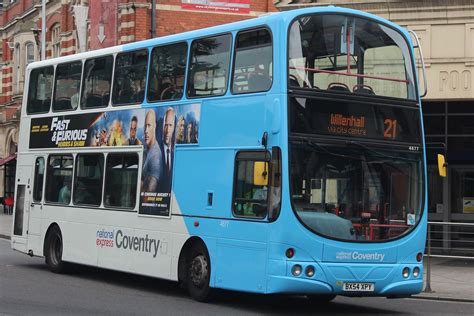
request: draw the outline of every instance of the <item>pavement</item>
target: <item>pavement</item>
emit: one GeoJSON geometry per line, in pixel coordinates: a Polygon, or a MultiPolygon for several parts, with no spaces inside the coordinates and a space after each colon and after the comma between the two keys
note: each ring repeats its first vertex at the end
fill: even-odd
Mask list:
{"type": "MultiPolygon", "coordinates": [[[[474,302],[474,259],[434,258],[430,258],[430,283],[429,289],[426,283],[428,270],[427,267],[428,261],[425,257],[425,274],[424,278],[425,282],[425,291],[413,297],[418,298],[436,300],[443,300],[465,302],[474,302]]],[[[10,239],[12,229],[13,215],[7,215],[2,212],[0,215],[0,238],[10,239]]]]}

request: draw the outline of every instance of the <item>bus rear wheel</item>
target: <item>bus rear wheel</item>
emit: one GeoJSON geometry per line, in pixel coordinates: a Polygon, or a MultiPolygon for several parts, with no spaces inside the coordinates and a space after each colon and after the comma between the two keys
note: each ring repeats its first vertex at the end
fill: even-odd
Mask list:
{"type": "Polygon", "coordinates": [[[51,271],[55,273],[60,273],[65,272],[65,264],[62,260],[63,245],[62,240],[62,235],[60,230],[57,226],[53,226],[48,233],[45,242],[45,261],[51,271]]]}
{"type": "Polygon", "coordinates": [[[187,272],[186,278],[188,291],[191,297],[196,300],[202,302],[210,300],[212,295],[212,290],[210,287],[210,278],[211,268],[209,255],[205,246],[201,243],[197,243],[191,249],[188,257],[186,270],[187,272]]]}

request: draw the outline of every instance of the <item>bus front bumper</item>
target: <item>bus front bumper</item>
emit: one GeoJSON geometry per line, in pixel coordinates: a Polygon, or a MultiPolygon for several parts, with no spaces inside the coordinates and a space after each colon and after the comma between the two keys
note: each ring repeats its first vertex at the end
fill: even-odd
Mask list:
{"type": "Polygon", "coordinates": [[[396,297],[404,297],[420,293],[423,287],[423,267],[422,263],[416,264],[376,264],[301,262],[285,260],[270,260],[269,272],[267,286],[267,293],[322,294],[333,294],[347,296],[373,296],[396,297]],[[314,275],[310,277],[306,274],[308,267],[314,267],[314,275]],[[301,266],[300,274],[294,276],[294,266],[301,266]],[[408,268],[410,272],[407,278],[403,276],[403,268],[408,268]],[[417,277],[412,274],[415,268],[419,268],[419,273],[417,277]],[[357,284],[352,290],[347,289],[347,284],[357,284]]]}

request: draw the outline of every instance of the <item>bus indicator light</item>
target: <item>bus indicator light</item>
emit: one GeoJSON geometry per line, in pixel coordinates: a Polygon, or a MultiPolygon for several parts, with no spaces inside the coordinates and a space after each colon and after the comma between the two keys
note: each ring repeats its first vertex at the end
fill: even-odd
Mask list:
{"type": "Polygon", "coordinates": [[[294,256],[295,252],[293,248],[289,248],[285,251],[287,252],[285,253],[287,258],[291,259],[294,256]]]}
{"type": "Polygon", "coordinates": [[[419,252],[416,257],[417,262],[421,262],[423,258],[423,253],[419,252]]]}
{"type": "Polygon", "coordinates": [[[194,223],[194,227],[199,227],[199,221],[195,221],[194,223]]]}

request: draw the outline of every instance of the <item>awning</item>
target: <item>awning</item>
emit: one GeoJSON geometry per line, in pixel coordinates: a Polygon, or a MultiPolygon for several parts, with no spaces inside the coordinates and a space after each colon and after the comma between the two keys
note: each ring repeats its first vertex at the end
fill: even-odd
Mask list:
{"type": "Polygon", "coordinates": [[[7,158],[0,159],[0,166],[2,166],[14,160],[16,160],[17,156],[17,154],[15,153],[13,154],[12,154],[6,157],[7,158]]]}

